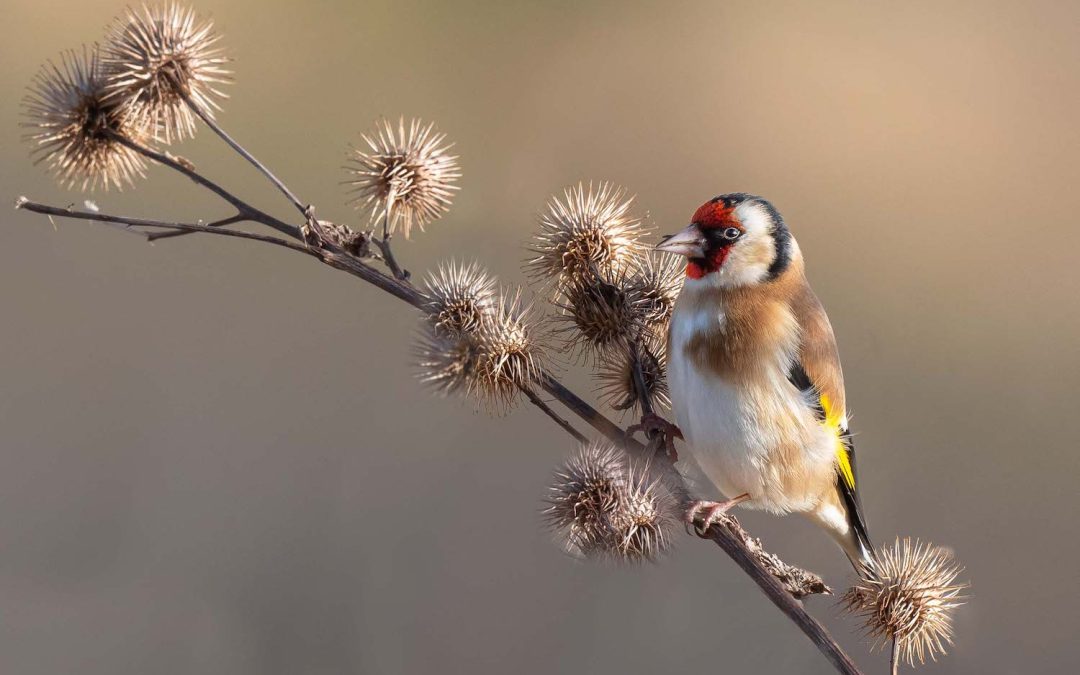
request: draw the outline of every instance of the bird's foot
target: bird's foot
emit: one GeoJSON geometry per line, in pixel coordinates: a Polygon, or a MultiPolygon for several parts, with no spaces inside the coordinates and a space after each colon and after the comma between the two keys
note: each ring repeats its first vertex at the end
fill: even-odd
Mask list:
{"type": "Polygon", "coordinates": [[[650,441],[658,433],[663,435],[665,449],[672,462],[677,461],[678,455],[674,443],[675,438],[684,440],[683,434],[677,425],[654,413],[650,413],[643,416],[639,423],[629,426],[626,431],[628,438],[641,431],[650,441]]]}
{"type": "Polygon", "coordinates": [[[684,517],[687,524],[694,527],[699,535],[703,535],[712,525],[723,522],[729,519],[727,512],[736,505],[750,499],[750,495],[745,493],[736,497],[721,502],[709,501],[698,501],[692,502],[686,512],[684,517]]]}

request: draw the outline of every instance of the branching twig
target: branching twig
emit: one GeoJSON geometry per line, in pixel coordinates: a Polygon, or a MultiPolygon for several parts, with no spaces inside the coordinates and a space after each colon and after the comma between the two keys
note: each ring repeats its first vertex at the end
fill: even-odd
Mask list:
{"type": "Polygon", "coordinates": [[[268,214],[242,200],[204,176],[193,168],[165,154],[142,145],[123,135],[109,131],[109,136],[119,143],[152,160],[177,171],[209,190],[237,209],[238,215],[242,219],[259,222],[295,238],[299,238],[299,229],[268,214]]]}
{"type": "MultiPolygon", "coordinates": [[[[246,216],[238,214],[205,224],[208,227],[220,227],[248,220],[246,216]]],[[[170,232],[152,233],[147,235],[148,241],[156,241],[162,239],[171,238],[184,235],[190,233],[187,231],[174,231],[170,232]]]]}
{"type": "Polygon", "coordinates": [[[395,195],[391,194],[386,197],[386,204],[381,225],[382,233],[381,238],[373,235],[371,239],[379,249],[384,262],[395,278],[402,281],[408,281],[410,275],[409,272],[400,267],[392,251],[391,242],[391,236],[389,232],[389,223],[395,195]]]}
{"type": "Polygon", "coordinates": [[[281,180],[276,177],[270,170],[253,156],[218,125],[215,120],[211,117],[195,102],[191,98],[179,84],[174,82],[176,89],[181,95],[186,105],[216,134],[229,146],[251,164],[285,195],[293,205],[306,219],[310,216],[309,207],[304,205],[281,180]]]}

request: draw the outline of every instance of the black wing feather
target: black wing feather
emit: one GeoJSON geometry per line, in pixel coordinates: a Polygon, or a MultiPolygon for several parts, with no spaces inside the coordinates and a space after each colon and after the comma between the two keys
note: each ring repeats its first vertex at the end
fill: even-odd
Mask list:
{"type": "MultiPolygon", "coordinates": [[[[842,440],[856,485],[849,485],[838,470],[836,478],[836,486],[845,506],[849,523],[866,555],[872,555],[874,548],[869,537],[860,497],[856,486],[858,485],[854,444],[848,428],[841,427],[840,431],[842,440]]],[[[795,387],[808,396],[814,407],[815,415],[821,422],[827,418],[818,391],[802,364],[796,360],[789,371],[788,379],[795,387]]]]}

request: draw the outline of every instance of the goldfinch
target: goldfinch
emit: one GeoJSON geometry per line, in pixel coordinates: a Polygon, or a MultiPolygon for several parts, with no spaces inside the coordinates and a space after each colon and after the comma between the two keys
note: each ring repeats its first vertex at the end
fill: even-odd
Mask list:
{"type": "Polygon", "coordinates": [[[687,256],[686,278],[671,319],[668,337],[668,380],[675,418],[691,454],[706,476],[729,500],[722,502],[697,502],[687,518],[702,518],[708,526],[736,504],[777,514],[804,513],[836,539],[854,565],[873,563],[873,555],[857,487],[854,448],[849,432],[843,378],[833,330],[822,306],[805,277],[803,255],[778,211],[764,198],[743,193],[719,195],[697,209],[688,228],[664,238],[656,249],[687,256]]]}

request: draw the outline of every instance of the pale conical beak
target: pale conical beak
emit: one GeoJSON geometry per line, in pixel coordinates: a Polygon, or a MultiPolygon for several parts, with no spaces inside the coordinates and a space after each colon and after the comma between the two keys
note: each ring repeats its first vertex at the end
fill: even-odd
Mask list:
{"type": "Polygon", "coordinates": [[[680,232],[666,236],[655,246],[655,250],[668,252],[692,258],[700,258],[705,256],[705,239],[699,227],[695,224],[691,224],[680,232]]]}

